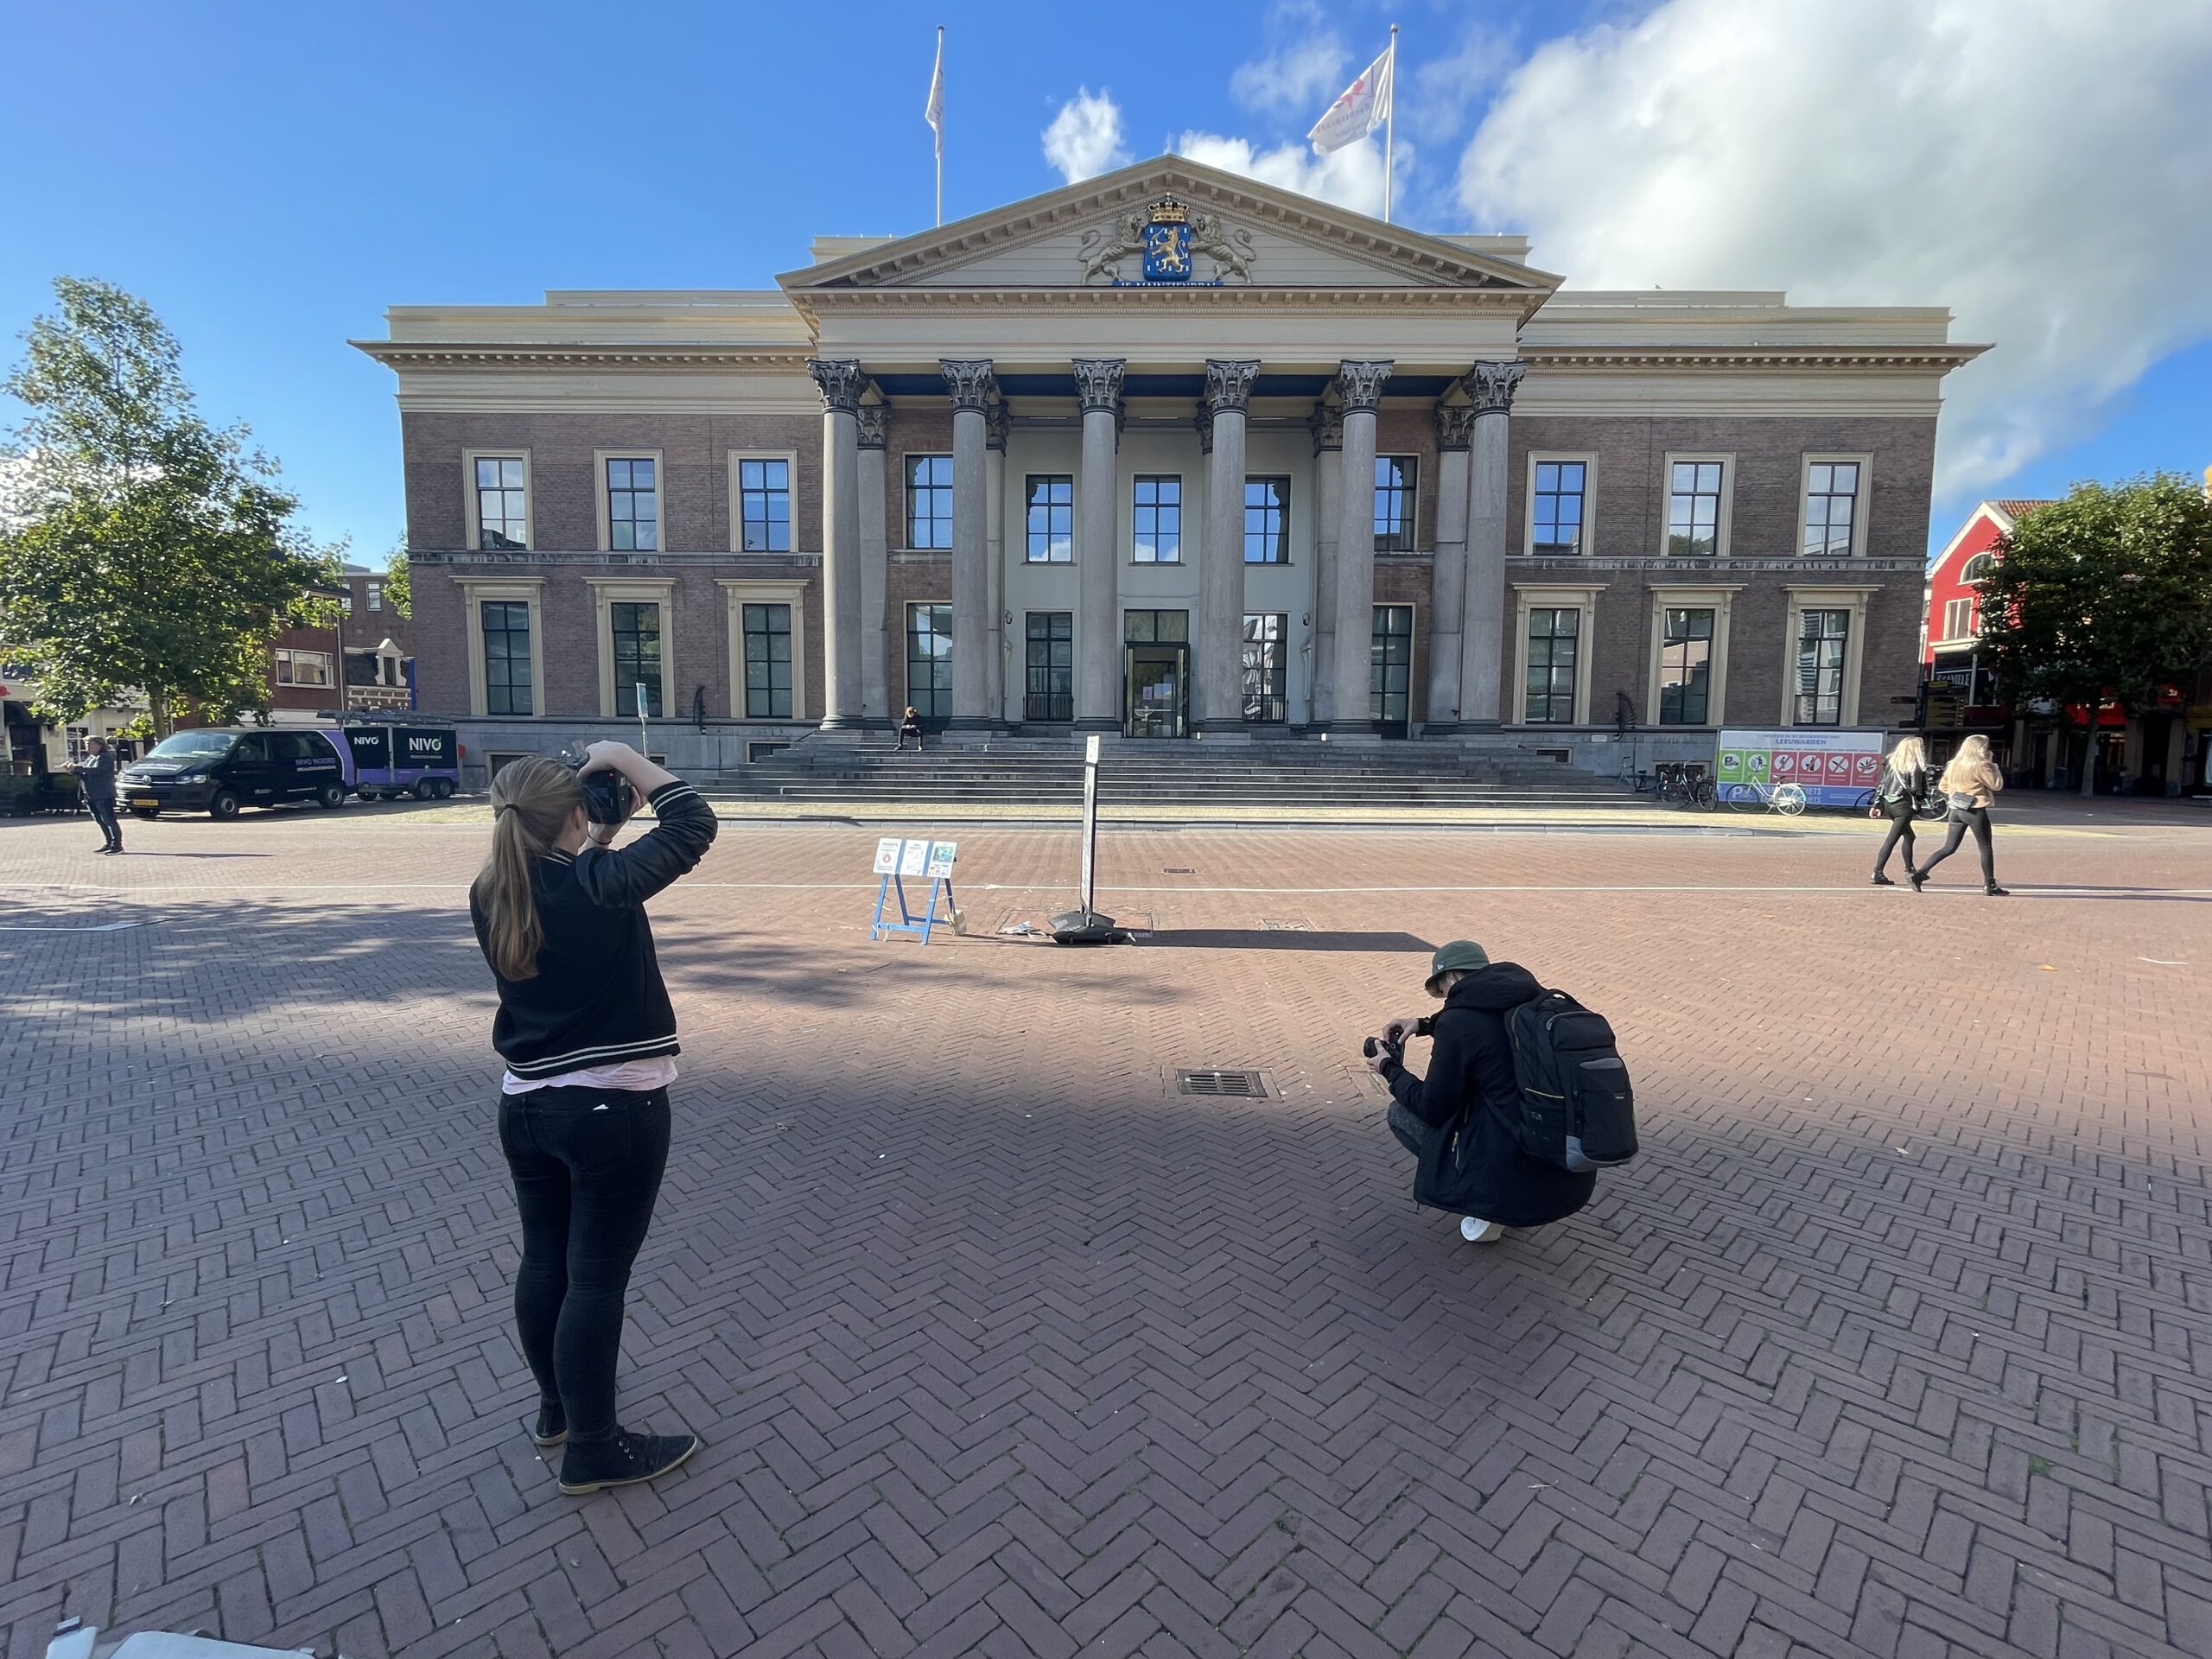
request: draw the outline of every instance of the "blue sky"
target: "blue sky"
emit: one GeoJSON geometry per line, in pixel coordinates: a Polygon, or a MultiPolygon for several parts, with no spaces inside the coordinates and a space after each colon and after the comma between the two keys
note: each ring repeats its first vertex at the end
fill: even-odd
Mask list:
{"type": "Polygon", "coordinates": [[[533,302],[545,288],[767,286],[821,232],[907,232],[931,220],[931,137],[921,118],[937,22],[948,25],[948,219],[1058,185],[1042,135],[1078,96],[1090,166],[1167,149],[1241,159],[1354,206],[1370,207],[1380,169],[1372,156],[1316,168],[1298,140],[1332,95],[1402,27],[1398,218],[1427,230],[1526,229],[1572,283],[1786,286],[1799,298],[1955,304],[1962,338],[2000,338],[2000,353],[1954,379],[1934,541],[1980,496],[2054,493],[2072,478],[2212,464],[2212,311],[2204,297],[2212,155],[2195,110],[2212,105],[2212,38],[2196,0],[2143,0],[2126,36],[2084,41],[2060,0],[1833,0],[1834,28],[1763,36],[1765,0],[1652,0],[1648,3],[1217,3],[606,6],[91,3],[10,10],[16,75],[0,111],[0,142],[17,162],[0,253],[0,322],[12,336],[48,305],[54,274],[103,276],[148,298],[177,334],[207,415],[248,421],[301,497],[310,531],[372,558],[395,541],[403,522],[391,376],[344,344],[378,332],[389,303],[533,302]],[[1728,93],[1722,56],[1797,109],[1834,86],[1835,109],[1857,108],[1874,54],[1885,77],[1919,91],[1815,137],[1728,93]],[[2003,108],[1965,94],[1978,71],[2068,99],[2069,117],[1984,138],[2003,108]],[[2083,94],[2109,53],[2135,65],[2124,98],[2083,94]],[[1605,127],[1629,102],[1643,124],[1627,140],[1605,127]],[[1822,228],[1794,220],[1810,194],[1822,228]]]}

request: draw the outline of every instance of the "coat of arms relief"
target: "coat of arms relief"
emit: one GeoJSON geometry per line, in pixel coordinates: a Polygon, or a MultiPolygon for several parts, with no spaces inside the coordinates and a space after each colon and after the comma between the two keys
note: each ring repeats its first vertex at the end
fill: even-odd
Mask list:
{"type": "Polygon", "coordinates": [[[1147,284],[1205,284],[1197,275],[1194,257],[1201,256],[1213,262],[1215,283],[1233,276],[1249,283],[1256,251],[1249,232],[1229,226],[1215,213],[1192,208],[1171,194],[1116,218],[1109,227],[1085,232],[1079,246],[1084,282],[1105,276],[1117,284],[1133,281],[1147,284]],[[1125,278],[1122,267],[1133,255],[1141,261],[1141,277],[1125,278]]]}

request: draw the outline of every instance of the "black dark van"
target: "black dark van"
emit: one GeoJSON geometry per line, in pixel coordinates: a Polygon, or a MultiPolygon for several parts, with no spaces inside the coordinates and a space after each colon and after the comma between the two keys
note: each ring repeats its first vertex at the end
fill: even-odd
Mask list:
{"type": "Polygon", "coordinates": [[[150,819],[163,811],[204,810],[218,819],[234,818],[242,806],[270,806],[312,800],[328,809],[342,804],[353,783],[350,752],[340,734],[318,728],[272,728],[252,729],[197,729],[176,732],[121,772],[118,785],[118,802],[137,816],[150,819]]]}

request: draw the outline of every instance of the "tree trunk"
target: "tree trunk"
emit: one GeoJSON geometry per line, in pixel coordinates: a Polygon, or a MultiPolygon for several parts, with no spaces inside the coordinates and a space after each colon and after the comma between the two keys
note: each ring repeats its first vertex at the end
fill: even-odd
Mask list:
{"type": "Polygon", "coordinates": [[[2092,798],[2095,791],[2096,765],[2099,751],[2099,729],[2096,723],[2097,711],[2094,702],[2089,709],[2079,792],[2083,798],[2092,798]]]}

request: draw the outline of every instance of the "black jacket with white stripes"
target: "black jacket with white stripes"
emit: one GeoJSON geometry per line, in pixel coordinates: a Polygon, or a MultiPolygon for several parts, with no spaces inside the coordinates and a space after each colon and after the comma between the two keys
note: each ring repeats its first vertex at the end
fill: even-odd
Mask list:
{"type": "MultiPolygon", "coordinates": [[[[717,833],[714,813],[692,786],[679,781],[664,785],[649,798],[659,823],[639,841],[620,849],[588,848],[574,856],[558,851],[532,861],[532,888],[543,936],[536,976],[516,982],[494,974],[499,998],[493,1044],[516,1077],[531,1079],[679,1052],[673,1011],[660,975],[645,902],[696,865],[717,833]]],[[[472,899],[472,918],[480,948],[487,944],[486,918],[472,899]]]]}

